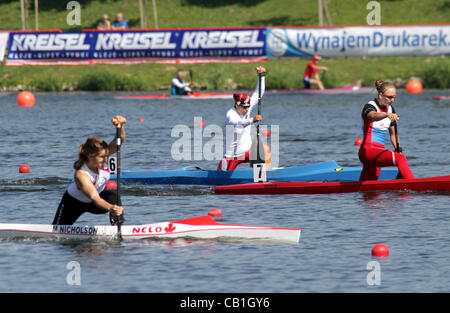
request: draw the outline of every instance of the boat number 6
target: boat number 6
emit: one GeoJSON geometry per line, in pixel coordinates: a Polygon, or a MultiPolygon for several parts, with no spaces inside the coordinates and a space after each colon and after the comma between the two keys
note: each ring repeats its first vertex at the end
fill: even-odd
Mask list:
{"type": "Polygon", "coordinates": [[[109,161],[108,166],[110,174],[116,174],[117,164],[116,166],[117,162],[116,164],[117,161],[115,156],[113,156],[109,158],[109,161]]]}

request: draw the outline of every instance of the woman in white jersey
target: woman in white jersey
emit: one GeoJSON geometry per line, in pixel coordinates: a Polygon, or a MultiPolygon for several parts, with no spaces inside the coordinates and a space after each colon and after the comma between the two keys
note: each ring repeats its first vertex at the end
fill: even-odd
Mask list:
{"type": "MultiPolygon", "coordinates": [[[[83,213],[87,212],[95,214],[101,214],[110,213],[110,221],[112,225],[118,221],[114,217],[122,218],[123,210],[119,198],[119,203],[117,203],[117,195],[116,190],[104,188],[110,177],[110,172],[106,169],[109,155],[117,152],[116,137],[108,144],[100,138],[94,137],[90,137],[79,148],[79,158],[74,164],[75,173],[74,178],[64,194],[59,205],[52,224],[57,225],[72,225],[83,213]]],[[[125,118],[121,116],[115,116],[111,121],[116,127],[121,128],[121,134],[120,136],[122,143],[125,139],[125,130],[123,126],[126,122],[125,118]]]]}
{"type": "MultiPolygon", "coordinates": [[[[250,161],[250,150],[252,145],[251,130],[251,124],[262,120],[262,115],[255,115],[253,118],[249,116],[254,106],[258,104],[258,96],[259,88],[261,87],[261,97],[263,96],[265,89],[265,79],[266,69],[260,66],[256,68],[258,75],[261,75],[261,86],[259,84],[259,79],[254,92],[251,97],[244,93],[235,94],[233,95],[235,103],[233,108],[228,111],[226,115],[225,126],[225,151],[224,156],[220,163],[219,162],[218,170],[225,170],[232,171],[241,163],[250,161]]],[[[265,147],[266,154],[269,150],[265,147]]],[[[270,157],[266,156],[266,160],[270,159],[270,157]]]]}

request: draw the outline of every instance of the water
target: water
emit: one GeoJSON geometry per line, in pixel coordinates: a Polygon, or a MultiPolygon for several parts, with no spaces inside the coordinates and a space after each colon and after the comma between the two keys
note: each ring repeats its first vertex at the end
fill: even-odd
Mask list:
{"type": "MultiPolygon", "coordinates": [[[[299,245],[252,242],[189,241],[182,239],[171,241],[142,241],[114,243],[92,242],[0,241],[0,292],[216,292],[220,293],[243,292],[450,292],[449,194],[387,192],[376,194],[357,193],[328,195],[216,196],[210,187],[127,185],[122,188],[127,223],[134,224],[172,220],[205,214],[210,208],[217,207],[223,210],[222,222],[302,228],[302,236],[299,245]],[[390,257],[383,259],[371,258],[371,248],[380,241],[390,247],[390,257]],[[381,276],[378,285],[369,286],[367,278],[372,270],[366,265],[377,260],[381,276]],[[79,281],[71,280],[72,261],[79,263],[79,281]]],[[[57,206],[70,178],[78,147],[89,136],[98,136],[110,141],[115,131],[110,120],[116,113],[127,117],[127,139],[122,147],[122,170],[178,169],[193,164],[210,169],[216,168],[218,161],[174,161],[170,154],[172,145],[178,138],[170,137],[174,125],[187,125],[193,130],[195,117],[202,117],[207,126],[214,124],[222,126],[226,112],[231,105],[230,100],[116,100],[113,93],[38,93],[36,107],[26,108],[16,106],[16,94],[0,94],[1,117],[0,201],[1,223],[51,223],[57,206]],[[23,162],[30,166],[31,174],[18,174],[18,168],[23,162]],[[147,122],[138,122],[142,116],[147,122]]],[[[341,166],[360,166],[354,140],[361,136],[359,113],[362,104],[373,98],[373,94],[330,96],[266,95],[263,99],[264,124],[279,125],[280,166],[302,165],[335,159],[341,166]]],[[[410,95],[400,91],[395,106],[400,115],[399,132],[404,152],[416,177],[436,176],[449,174],[449,139],[450,101],[433,101],[435,95],[448,95],[448,91],[427,91],[419,95],[410,95]]],[[[85,214],[79,220],[79,224],[106,224],[108,217],[85,214]]],[[[211,138],[202,138],[204,144],[211,138]]]]}

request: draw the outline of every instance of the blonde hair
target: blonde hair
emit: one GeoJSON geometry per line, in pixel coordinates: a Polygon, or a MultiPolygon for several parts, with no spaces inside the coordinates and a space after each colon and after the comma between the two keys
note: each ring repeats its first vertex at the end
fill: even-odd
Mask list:
{"type": "Polygon", "coordinates": [[[79,170],[83,165],[86,161],[87,162],[89,157],[95,156],[99,154],[101,150],[105,150],[108,149],[108,144],[103,140],[99,138],[95,137],[89,137],[84,144],[80,145],[79,149],[78,150],[78,160],[74,162],[73,166],[75,170],[79,170]]]}
{"type": "Polygon", "coordinates": [[[379,93],[385,93],[388,89],[393,88],[395,88],[395,85],[393,83],[389,82],[385,82],[382,80],[377,80],[375,83],[376,88],[379,93]]]}

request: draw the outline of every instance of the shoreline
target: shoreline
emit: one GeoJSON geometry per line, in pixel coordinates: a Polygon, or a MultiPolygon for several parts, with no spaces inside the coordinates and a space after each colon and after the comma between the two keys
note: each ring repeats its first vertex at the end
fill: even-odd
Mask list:
{"type": "MultiPolygon", "coordinates": [[[[181,64],[138,63],[140,64],[103,64],[68,66],[36,65],[16,66],[0,66],[0,92],[15,92],[23,90],[36,91],[121,91],[169,93],[170,83],[178,68],[188,71],[192,69],[194,81],[201,87],[195,91],[204,91],[219,90],[224,91],[253,90],[256,80],[256,75],[254,70],[259,63],[181,64]]],[[[409,80],[417,79],[422,82],[424,89],[450,89],[450,58],[445,56],[425,57],[411,57],[353,58],[331,58],[321,60],[319,64],[328,67],[330,71],[319,73],[326,88],[334,88],[350,85],[358,85],[372,87],[374,82],[378,79],[391,81],[399,88],[404,88],[409,80]]],[[[270,59],[261,63],[268,70],[267,89],[294,89],[303,88],[302,80],[305,66],[310,59],[296,58],[270,59]]],[[[186,82],[191,78],[186,74],[186,82]]]]}

